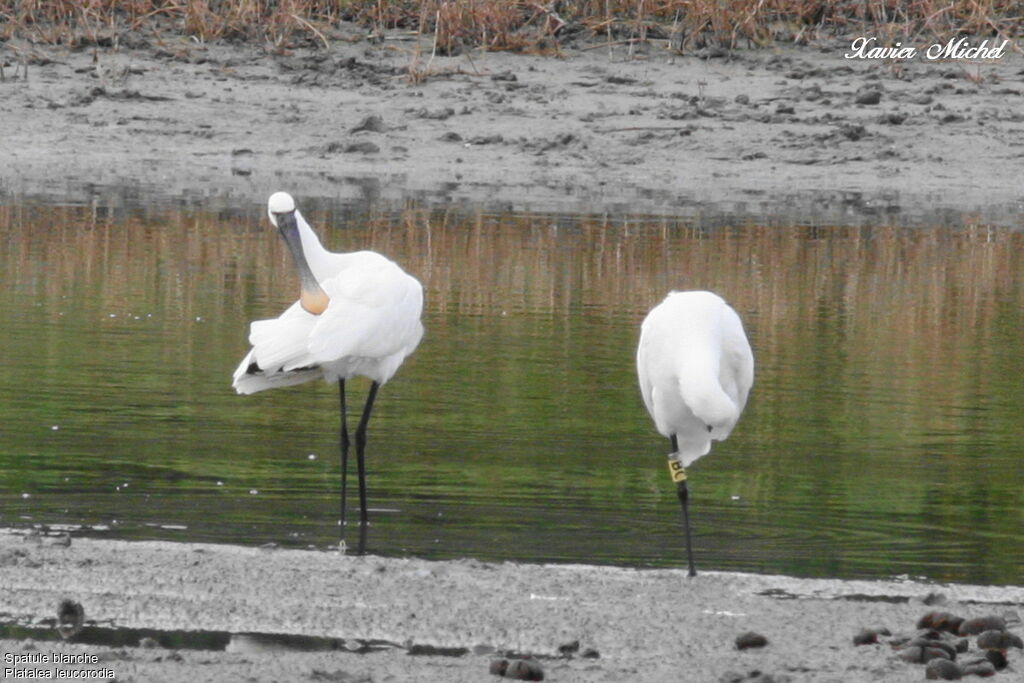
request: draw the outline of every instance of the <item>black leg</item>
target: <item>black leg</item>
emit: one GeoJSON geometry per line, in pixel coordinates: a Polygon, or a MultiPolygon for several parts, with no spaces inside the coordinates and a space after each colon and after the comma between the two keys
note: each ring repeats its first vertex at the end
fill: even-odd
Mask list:
{"type": "MultiPolygon", "coordinates": [[[[670,471],[673,480],[677,486],[677,496],[680,501],[687,553],[689,576],[693,577],[697,575],[693,558],[690,525],[689,526],[687,476],[685,470],[680,463],[670,461],[670,471]]],[[[678,443],[677,438],[675,434],[670,437],[673,457],[678,453],[678,443]]]]}
{"type": "Polygon", "coordinates": [[[339,379],[340,433],[339,437],[341,458],[341,500],[340,516],[341,524],[340,528],[341,542],[345,541],[346,518],[348,453],[350,444],[347,426],[347,414],[345,394],[345,379],[339,379]]]}
{"type": "Polygon", "coordinates": [[[372,409],[379,385],[374,381],[371,385],[359,424],[356,431],[355,438],[357,453],[357,461],[359,485],[360,507],[360,524],[366,524],[368,519],[366,497],[365,472],[365,459],[364,455],[366,440],[366,432],[372,409]]]}
{"type": "Polygon", "coordinates": [[[365,555],[366,551],[367,535],[367,531],[368,525],[362,523],[359,527],[359,533],[358,542],[356,550],[356,555],[360,556],[365,555]]]}
{"type": "Polygon", "coordinates": [[[682,509],[682,517],[685,535],[688,563],[689,576],[693,578],[697,574],[693,558],[691,539],[691,534],[688,513],[688,489],[685,479],[677,484],[677,493],[682,509]]]}

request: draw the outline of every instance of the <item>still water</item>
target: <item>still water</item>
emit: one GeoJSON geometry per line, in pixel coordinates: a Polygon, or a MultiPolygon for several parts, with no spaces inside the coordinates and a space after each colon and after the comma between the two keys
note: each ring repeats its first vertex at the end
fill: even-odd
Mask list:
{"type": "MultiPolygon", "coordinates": [[[[924,576],[939,580],[1002,583],[1024,582],[1024,418],[1024,235],[1018,226],[983,225],[960,217],[902,223],[899,215],[875,216],[842,225],[795,217],[765,220],[719,212],[675,217],[561,215],[333,202],[299,197],[300,206],[331,250],[377,249],[393,258],[424,283],[426,335],[420,347],[378,397],[368,449],[371,520],[367,550],[376,554],[679,567],[685,562],[674,490],[664,465],[669,442],[656,434],[638,396],[633,357],[640,319],[671,289],[713,289],[730,301],[744,319],[757,361],[756,386],[735,433],[689,471],[698,567],[832,577],[924,576]]],[[[241,398],[230,387],[231,372],[247,349],[248,321],[275,316],[294,300],[298,285],[287,252],[263,214],[262,198],[191,200],[151,196],[100,195],[88,202],[9,200],[0,209],[0,526],[85,525],[93,536],[325,547],[337,539],[338,479],[336,389],[320,382],[241,398]]],[[[369,384],[351,382],[350,402],[360,406],[369,384]]]]}

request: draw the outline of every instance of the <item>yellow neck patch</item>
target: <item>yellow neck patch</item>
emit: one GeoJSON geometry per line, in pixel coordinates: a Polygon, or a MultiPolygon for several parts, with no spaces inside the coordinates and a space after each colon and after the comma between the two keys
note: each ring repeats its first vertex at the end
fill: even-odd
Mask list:
{"type": "Polygon", "coordinates": [[[313,315],[319,315],[325,311],[329,303],[329,297],[321,290],[313,292],[302,291],[300,299],[302,308],[313,315]]]}

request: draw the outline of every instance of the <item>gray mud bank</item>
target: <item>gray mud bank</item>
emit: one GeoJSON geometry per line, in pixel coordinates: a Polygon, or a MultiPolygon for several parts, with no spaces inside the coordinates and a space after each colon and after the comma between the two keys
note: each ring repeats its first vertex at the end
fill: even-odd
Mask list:
{"type": "MultiPolygon", "coordinates": [[[[877,644],[855,646],[852,638],[865,628],[888,628],[895,636],[914,633],[918,619],[936,608],[968,618],[997,614],[1018,632],[1024,587],[993,587],[901,581],[838,581],[710,572],[689,580],[684,570],[643,570],[575,565],[490,564],[472,560],[437,562],[311,551],[209,545],[74,539],[70,546],[9,534],[0,537],[0,601],[7,622],[44,628],[54,625],[58,603],[70,599],[83,605],[87,627],[168,633],[141,644],[128,641],[117,647],[20,638],[0,641],[4,653],[91,653],[122,680],[270,681],[274,680],[465,681],[499,680],[487,672],[492,659],[533,654],[550,681],[923,681],[924,666],[903,661],[884,636],[877,644]],[[336,650],[310,652],[257,638],[250,634],[285,634],[337,639],[336,650]],[[234,634],[223,650],[175,646],[174,632],[234,634]],[[736,637],[753,630],[769,642],[762,648],[737,649],[736,637]]],[[[1009,682],[1024,673],[1024,656],[1010,648],[1009,667],[996,675],[1009,682]]]]}
{"type": "Polygon", "coordinates": [[[74,197],[121,185],[169,195],[226,195],[261,204],[272,191],[285,189],[301,197],[398,200],[412,197],[531,210],[696,213],[709,205],[761,217],[779,211],[843,223],[892,214],[926,214],[934,221],[970,217],[1013,224],[1022,200],[1019,169],[1024,150],[1024,57],[1012,51],[998,61],[848,60],[849,39],[716,54],[715,58],[673,55],[660,44],[606,47],[599,42],[564,49],[558,57],[492,53],[430,58],[430,45],[396,33],[380,44],[367,42],[349,27],[333,37],[329,47],[271,51],[270,46],[209,44],[165,36],[157,42],[138,36],[131,48],[90,46],[78,49],[11,43],[0,58],[8,64],[0,88],[0,114],[6,133],[0,153],[0,194],[74,197]]]}

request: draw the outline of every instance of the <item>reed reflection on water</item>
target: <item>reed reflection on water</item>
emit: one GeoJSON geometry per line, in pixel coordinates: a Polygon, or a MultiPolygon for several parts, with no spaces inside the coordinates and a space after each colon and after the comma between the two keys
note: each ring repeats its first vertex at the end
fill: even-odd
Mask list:
{"type": "MultiPolygon", "coordinates": [[[[426,338],[382,393],[371,427],[369,551],[381,554],[681,566],[684,558],[674,491],[663,466],[668,444],[653,429],[639,399],[633,358],[640,319],[673,287],[718,291],[743,317],[757,360],[757,378],[746,413],[732,436],[690,470],[696,558],[701,567],[822,576],[923,575],[945,580],[1020,583],[1024,478],[1021,474],[1024,347],[1024,234],[1008,229],[971,225],[845,227],[691,219],[506,214],[408,207],[372,213],[300,198],[304,212],[331,250],[375,249],[389,255],[424,283],[426,338]]],[[[124,208],[17,203],[0,207],[0,317],[7,351],[0,361],[0,396],[4,417],[0,450],[0,524],[41,522],[98,525],[119,537],[253,543],[328,544],[337,537],[336,391],[320,383],[240,398],[230,389],[230,374],[245,350],[248,321],[277,315],[295,299],[297,283],[285,248],[266,222],[261,202],[213,210],[150,199],[124,208]]]]}

